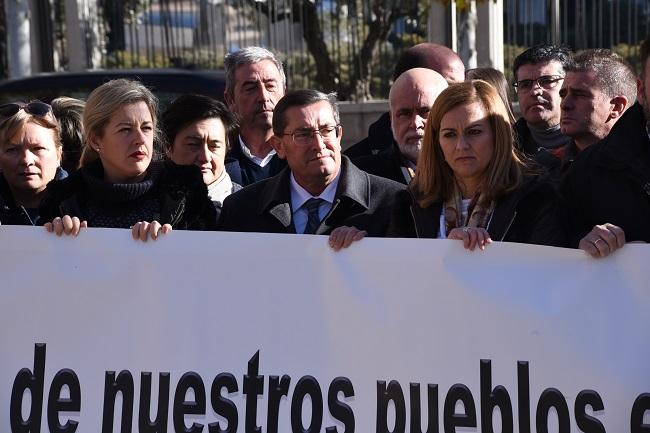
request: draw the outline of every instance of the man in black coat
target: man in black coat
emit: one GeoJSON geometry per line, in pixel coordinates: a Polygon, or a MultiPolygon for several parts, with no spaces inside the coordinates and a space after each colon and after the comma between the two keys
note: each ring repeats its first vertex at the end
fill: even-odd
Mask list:
{"type": "Polygon", "coordinates": [[[386,149],[375,155],[367,155],[352,160],[355,165],[368,173],[387,178],[407,185],[413,177],[422,144],[426,123],[430,110],[438,96],[448,85],[443,76],[433,70],[424,68],[414,68],[406,71],[397,78],[391,87],[389,96],[390,126],[393,143],[386,149]]]}
{"type": "Polygon", "coordinates": [[[650,242],[650,130],[647,125],[650,120],[650,75],[648,71],[650,64],[650,35],[642,44],[640,52],[642,69],[637,84],[637,103],[624,113],[606,138],[583,151],[575,161],[565,177],[562,190],[568,208],[569,230],[574,244],[595,257],[604,257],[631,241],[650,242]]]}
{"type": "Polygon", "coordinates": [[[548,169],[558,169],[564,156],[565,146],[571,141],[569,137],[563,134],[560,129],[560,98],[559,94],[565,74],[565,69],[571,63],[570,51],[563,47],[543,44],[531,47],[515,58],[513,66],[513,72],[515,79],[515,86],[522,116],[514,125],[517,138],[516,144],[521,152],[533,158],[537,162],[548,169]]]}
{"type": "Polygon", "coordinates": [[[562,188],[562,192],[567,203],[572,244],[598,256],[604,256],[618,248],[626,241],[639,241],[650,242],[650,140],[646,127],[647,117],[641,104],[637,103],[626,112],[605,139],[584,150],[574,162],[565,177],[562,188]],[[623,239],[618,229],[622,229],[624,235],[623,239]]]}
{"type": "Polygon", "coordinates": [[[287,161],[288,167],[279,174],[238,191],[225,199],[218,228],[229,231],[284,233],[329,234],[337,227],[350,226],[366,231],[369,236],[381,236],[385,235],[397,196],[404,187],[396,182],[370,175],[358,169],[346,158],[341,155],[341,130],[337,104],[333,97],[314,90],[302,90],[289,93],[277,103],[274,114],[272,143],[279,156],[287,161]]]}
{"type": "Polygon", "coordinates": [[[636,77],[630,66],[622,57],[608,49],[589,49],[575,55],[570,65],[566,69],[566,75],[560,90],[561,104],[561,115],[560,120],[561,132],[573,139],[565,148],[561,169],[562,173],[566,171],[579,152],[605,138],[622,115],[636,101],[636,77]]]}

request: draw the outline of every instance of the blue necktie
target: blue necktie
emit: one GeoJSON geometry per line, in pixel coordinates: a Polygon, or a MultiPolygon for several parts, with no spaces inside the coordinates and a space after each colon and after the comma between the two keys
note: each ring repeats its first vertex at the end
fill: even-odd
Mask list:
{"type": "Polygon", "coordinates": [[[308,218],[306,226],[303,234],[315,234],[320,224],[319,209],[321,202],[323,202],[323,199],[317,198],[311,198],[304,203],[303,206],[308,212],[308,218]]]}

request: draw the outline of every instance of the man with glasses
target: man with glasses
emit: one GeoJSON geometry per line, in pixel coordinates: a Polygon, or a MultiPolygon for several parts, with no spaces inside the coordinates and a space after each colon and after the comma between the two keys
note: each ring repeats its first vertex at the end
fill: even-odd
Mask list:
{"type": "Polygon", "coordinates": [[[515,127],[518,147],[524,153],[534,158],[537,162],[550,169],[559,168],[566,146],[571,140],[560,131],[560,98],[559,94],[565,74],[565,69],[569,65],[571,53],[567,48],[550,45],[538,45],[528,49],[514,59],[513,72],[515,79],[514,86],[516,90],[519,102],[519,106],[522,117],[516,122],[515,127]]]}
{"type": "Polygon", "coordinates": [[[347,158],[341,155],[341,142],[342,132],[337,104],[333,96],[313,90],[299,90],[287,94],[276,105],[273,117],[273,135],[271,142],[279,157],[287,161],[288,167],[276,176],[259,182],[233,194],[225,199],[219,225],[221,230],[253,232],[320,234],[330,234],[333,229],[343,226],[352,226],[364,231],[370,236],[382,236],[386,234],[388,224],[398,193],[405,187],[397,182],[367,174],[355,167],[347,158]]]}

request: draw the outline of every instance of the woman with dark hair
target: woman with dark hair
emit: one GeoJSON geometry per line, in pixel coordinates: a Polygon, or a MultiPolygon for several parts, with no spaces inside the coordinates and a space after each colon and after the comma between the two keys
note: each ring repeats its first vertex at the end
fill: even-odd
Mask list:
{"type": "Polygon", "coordinates": [[[0,223],[11,225],[34,225],[39,223],[38,208],[45,193],[47,184],[54,179],[62,179],[68,174],[61,169],[62,149],[59,126],[49,105],[40,101],[33,101],[28,104],[22,103],[8,103],[0,106],[0,223]]]}
{"type": "MultiPolygon", "coordinates": [[[[414,178],[403,196],[403,203],[411,212],[404,212],[402,208],[396,210],[388,235],[395,237],[414,237],[462,240],[466,249],[484,249],[492,240],[558,246],[565,246],[566,242],[556,193],[552,185],[528,170],[514,147],[513,132],[504,103],[493,86],[481,80],[472,81],[451,85],[438,96],[430,112],[425,129],[422,148],[414,178]]],[[[330,236],[330,243],[335,250],[348,245],[361,235],[350,228],[344,228],[330,236]]]]}
{"type": "Polygon", "coordinates": [[[182,95],[174,100],[168,107],[161,117],[165,154],[175,163],[181,165],[196,165],[200,169],[210,197],[219,213],[223,202],[227,196],[242,188],[237,184],[232,182],[227,170],[226,161],[226,153],[229,148],[228,137],[236,127],[234,115],[229,112],[224,104],[206,96],[196,95],[182,95]]]}
{"type": "Polygon", "coordinates": [[[78,234],[81,227],[131,228],[133,239],[156,239],[160,233],[166,233],[173,229],[192,229],[199,230],[214,229],[216,225],[216,214],[208,195],[199,170],[195,167],[179,166],[171,162],[153,161],[153,145],[157,130],[157,101],[153,94],[139,82],[120,79],[110,81],[95,89],[88,98],[83,114],[83,123],[85,140],[80,162],[80,169],[64,180],[50,184],[41,208],[41,217],[47,222],[46,229],[57,234],[78,234]]]}

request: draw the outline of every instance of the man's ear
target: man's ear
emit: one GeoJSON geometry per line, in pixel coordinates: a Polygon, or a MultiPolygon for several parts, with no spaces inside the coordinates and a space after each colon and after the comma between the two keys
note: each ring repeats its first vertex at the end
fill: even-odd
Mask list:
{"type": "Polygon", "coordinates": [[[271,145],[276,152],[278,156],[282,159],[286,159],[286,155],[283,140],[278,137],[274,135],[269,139],[270,146],[271,145]]]}
{"type": "Polygon", "coordinates": [[[226,89],[224,92],[224,100],[228,108],[231,112],[232,112],[236,111],[233,109],[234,104],[234,100],[232,96],[226,89]]]}
{"type": "Polygon", "coordinates": [[[627,108],[629,104],[628,98],[623,95],[619,95],[614,97],[610,100],[611,108],[610,112],[609,119],[618,119],[624,112],[627,108]]]}

